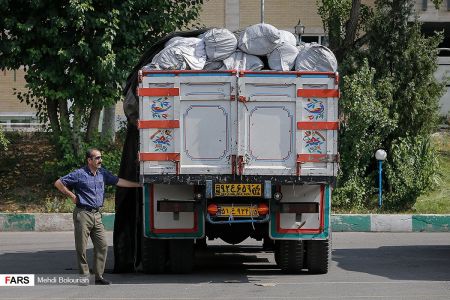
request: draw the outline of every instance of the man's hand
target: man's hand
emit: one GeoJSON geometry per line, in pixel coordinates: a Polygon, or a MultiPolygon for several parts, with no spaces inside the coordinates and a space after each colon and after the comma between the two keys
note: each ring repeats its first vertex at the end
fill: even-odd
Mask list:
{"type": "Polygon", "coordinates": [[[54,184],[57,189],[62,193],[67,196],[71,198],[73,203],[75,204],[77,203],[77,199],[76,195],[72,192],[62,183],[60,179],[58,179],[54,184]]]}
{"type": "Polygon", "coordinates": [[[117,184],[117,186],[121,187],[134,188],[142,187],[142,186],[139,182],[135,182],[120,178],[117,184]]]}

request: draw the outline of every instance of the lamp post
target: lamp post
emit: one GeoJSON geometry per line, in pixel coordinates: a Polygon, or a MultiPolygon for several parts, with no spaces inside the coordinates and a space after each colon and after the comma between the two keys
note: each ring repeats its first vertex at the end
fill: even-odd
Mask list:
{"type": "Polygon", "coordinates": [[[379,199],[378,203],[380,208],[382,207],[382,165],[383,161],[387,158],[387,154],[385,150],[381,149],[378,149],[375,154],[375,158],[377,159],[379,168],[379,199]]]}
{"type": "Polygon", "coordinates": [[[305,26],[302,24],[300,18],[297,25],[295,25],[294,30],[296,35],[298,39],[298,43],[300,44],[301,40],[301,36],[304,34],[305,26]]]}

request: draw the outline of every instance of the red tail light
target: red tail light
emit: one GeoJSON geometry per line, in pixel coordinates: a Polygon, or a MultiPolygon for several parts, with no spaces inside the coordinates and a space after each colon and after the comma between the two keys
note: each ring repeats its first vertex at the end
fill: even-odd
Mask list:
{"type": "Polygon", "coordinates": [[[218,206],[215,204],[209,204],[207,208],[208,213],[211,215],[216,215],[218,211],[218,206]]]}
{"type": "Polygon", "coordinates": [[[259,205],[258,203],[258,209],[257,207],[258,213],[260,216],[263,215],[267,215],[269,213],[269,209],[268,205],[264,203],[260,203],[259,205]]]}

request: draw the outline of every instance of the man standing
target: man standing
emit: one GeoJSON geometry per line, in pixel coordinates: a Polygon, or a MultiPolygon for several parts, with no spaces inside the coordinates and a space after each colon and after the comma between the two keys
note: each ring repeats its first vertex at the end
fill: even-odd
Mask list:
{"type": "Polygon", "coordinates": [[[68,174],[62,177],[55,182],[55,187],[64,194],[70,197],[76,206],[73,213],[74,230],[78,265],[80,274],[89,276],[89,269],[86,256],[87,241],[90,235],[94,248],[94,264],[93,271],[95,275],[95,283],[102,285],[110,285],[109,281],[103,278],[108,247],[105,236],[105,232],[99,209],[103,206],[104,198],[105,185],[115,185],[121,187],[125,187],[136,188],[141,186],[139,183],[126,180],[113,175],[105,169],[101,168],[102,160],[101,152],[97,149],[88,149],[86,152],[86,159],[87,165],[68,174]]]}

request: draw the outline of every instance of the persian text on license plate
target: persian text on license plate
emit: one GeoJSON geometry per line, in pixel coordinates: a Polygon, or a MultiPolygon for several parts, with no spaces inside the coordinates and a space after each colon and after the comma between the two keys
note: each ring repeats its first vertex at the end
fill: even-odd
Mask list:
{"type": "Polygon", "coordinates": [[[261,184],[215,184],[215,196],[221,197],[226,196],[236,196],[257,197],[261,197],[262,193],[261,189],[261,184]]]}
{"type": "Polygon", "coordinates": [[[256,206],[221,206],[220,208],[219,206],[218,216],[229,216],[231,215],[235,217],[248,217],[252,216],[254,217],[258,217],[258,213],[257,208],[256,206]]]}

